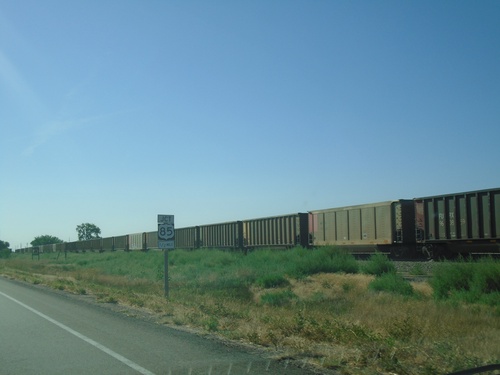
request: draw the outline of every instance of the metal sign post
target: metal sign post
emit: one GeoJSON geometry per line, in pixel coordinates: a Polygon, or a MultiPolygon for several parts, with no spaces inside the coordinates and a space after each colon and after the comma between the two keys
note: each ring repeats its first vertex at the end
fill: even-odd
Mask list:
{"type": "Polygon", "coordinates": [[[158,215],[158,247],[164,250],[164,275],[165,297],[169,299],[169,287],[168,264],[168,251],[174,249],[175,241],[174,215],[158,215]]]}

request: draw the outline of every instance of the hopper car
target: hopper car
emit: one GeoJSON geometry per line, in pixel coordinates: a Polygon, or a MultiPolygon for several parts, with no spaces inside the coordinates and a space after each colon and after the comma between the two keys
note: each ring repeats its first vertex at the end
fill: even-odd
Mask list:
{"type": "MultiPolygon", "coordinates": [[[[468,192],[390,201],[326,209],[262,218],[180,228],[175,228],[175,247],[183,249],[233,249],[246,250],[256,248],[275,248],[336,246],[357,254],[386,253],[396,257],[433,257],[482,254],[500,255],[500,188],[468,192]]],[[[156,230],[112,237],[39,246],[39,252],[84,251],[144,251],[158,248],[158,238],[156,230]]],[[[23,248],[17,252],[31,252],[34,248],[23,248]]]]}
{"type": "Polygon", "coordinates": [[[485,190],[418,198],[414,199],[415,213],[415,226],[417,250],[434,257],[460,254],[464,255],[471,254],[500,254],[500,189],[485,190]]]}

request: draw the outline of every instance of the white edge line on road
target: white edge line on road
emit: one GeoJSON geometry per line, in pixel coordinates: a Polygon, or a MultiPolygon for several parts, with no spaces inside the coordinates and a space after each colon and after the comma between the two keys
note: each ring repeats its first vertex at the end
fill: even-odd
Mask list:
{"type": "Polygon", "coordinates": [[[31,307],[0,291],[0,294],[23,307],[61,328],[82,340],[86,342],[99,349],[105,353],[111,356],[142,374],[147,375],[155,375],[153,373],[130,360],[115,352],[101,344],[91,339],[80,333],[61,323],[38,311],[31,307]]]}

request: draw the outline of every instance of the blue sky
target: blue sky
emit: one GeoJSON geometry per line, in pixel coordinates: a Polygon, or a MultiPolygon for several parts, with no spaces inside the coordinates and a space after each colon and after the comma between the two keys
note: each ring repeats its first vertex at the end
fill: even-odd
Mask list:
{"type": "Polygon", "coordinates": [[[264,217],[340,206],[500,187],[500,1],[258,1],[129,1],[0,0],[0,238],[17,248],[32,241],[35,236],[47,234],[66,240],[76,240],[76,225],[90,221],[100,227],[104,237],[155,230],[157,214],[174,214],[176,227],[264,217]]]}

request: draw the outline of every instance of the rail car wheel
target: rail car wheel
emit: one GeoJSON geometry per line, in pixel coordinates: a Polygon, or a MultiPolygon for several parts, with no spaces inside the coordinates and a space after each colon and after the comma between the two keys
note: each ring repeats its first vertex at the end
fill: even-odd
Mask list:
{"type": "Polygon", "coordinates": [[[433,259],[434,258],[433,253],[433,246],[431,245],[426,245],[421,248],[421,253],[429,259],[433,259]]]}

